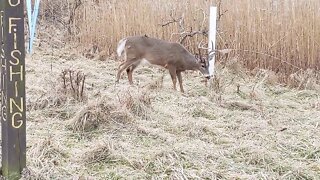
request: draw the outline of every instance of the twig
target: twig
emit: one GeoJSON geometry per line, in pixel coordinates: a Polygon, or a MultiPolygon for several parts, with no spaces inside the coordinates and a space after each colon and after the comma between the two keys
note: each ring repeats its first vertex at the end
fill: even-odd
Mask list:
{"type": "Polygon", "coordinates": [[[83,96],[84,88],[86,76],[84,75],[82,80],[82,84],[81,93],[80,94],[82,98],[83,96]]]}

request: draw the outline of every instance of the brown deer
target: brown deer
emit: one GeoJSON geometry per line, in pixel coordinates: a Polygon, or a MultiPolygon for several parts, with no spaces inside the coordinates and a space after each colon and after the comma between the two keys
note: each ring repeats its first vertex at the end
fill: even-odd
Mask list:
{"type": "Polygon", "coordinates": [[[208,68],[208,61],[201,58],[202,57],[198,58],[185,49],[181,44],[177,43],[173,43],[158,39],[149,37],[145,35],[146,36],[133,36],[125,38],[120,40],[117,48],[117,53],[120,58],[123,53],[124,55],[125,61],[119,65],[119,67],[116,79],[116,83],[118,83],[122,72],[126,69],[130,85],[133,84],[132,78],[132,74],[135,68],[143,61],[151,64],[161,66],[169,70],[170,75],[173,83],[174,90],[176,90],[176,86],[177,78],[178,77],[181,92],[184,92],[181,73],[186,70],[198,70],[208,79],[210,78],[208,68]]]}

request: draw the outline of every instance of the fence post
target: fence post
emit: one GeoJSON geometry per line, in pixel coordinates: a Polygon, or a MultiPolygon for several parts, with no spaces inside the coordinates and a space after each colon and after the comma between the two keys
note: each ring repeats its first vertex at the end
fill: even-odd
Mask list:
{"type": "Polygon", "coordinates": [[[0,36],[1,42],[1,108],[2,138],[2,176],[10,180],[20,179],[22,170],[26,167],[26,114],[25,91],[25,50],[24,27],[24,0],[0,0],[1,14],[1,34],[0,36]]]}
{"type": "Polygon", "coordinates": [[[217,23],[217,7],[211,6],[210,9],[209,27],[209,40],[208,44],[209,52],[211,52],[209,55],[209,72],[210,76],[212,76],[214,75],[215,61],[215,51],[214,51],[216,48],[216,41],[217,23]]]}

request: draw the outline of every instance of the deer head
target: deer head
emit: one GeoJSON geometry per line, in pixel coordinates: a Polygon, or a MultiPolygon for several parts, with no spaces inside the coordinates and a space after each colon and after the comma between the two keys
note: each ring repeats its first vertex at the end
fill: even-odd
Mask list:
{"type": "Polygon", "coordinates": [[[202,56],[201,49],[202,48],[198,48],[198,54],[196,54],[196,59],[197,59],[199,66],[200,64],[199,70],[204,76],[206,79],[210,79],[209,68],[209,61],[208,57],[204,56],[202,56]]]}

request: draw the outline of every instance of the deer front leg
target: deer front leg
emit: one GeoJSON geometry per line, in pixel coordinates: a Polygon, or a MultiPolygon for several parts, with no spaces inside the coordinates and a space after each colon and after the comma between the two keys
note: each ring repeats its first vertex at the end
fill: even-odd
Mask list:
{"type": "Polygon", "coordinates": [[[184,92],[182,81],[182,78],[181,71],[177,71],[177,75],[180,87],[180,90],[183,94],[184,92]]]}
{"type": "Polygon", "coordinates": [[[177,76],[176,67],[168,65],[168,69],[173,83],[173,87],[175,91],[176,89],[177,76]]]}

